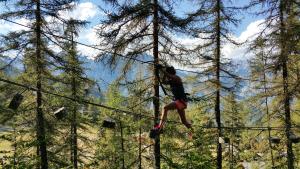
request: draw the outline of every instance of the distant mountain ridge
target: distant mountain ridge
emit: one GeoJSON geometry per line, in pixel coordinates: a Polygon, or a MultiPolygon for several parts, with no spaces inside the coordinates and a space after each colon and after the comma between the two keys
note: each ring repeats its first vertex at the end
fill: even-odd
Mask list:
{"type": "Polygon", "coordinates": [[[90,78],[94,80],[99,84],[101,88],[106,88],[112,81],[116,79],[117,75],[116,72],[112,71],[102,63],[100,62],[96,62],[95,60],[89,59],[85,57],[81,57],[81,61],[85,62],[84,63],[83,66],[85,70],[86,75],[90,78]]]}
{"type": "MultiPolygon", "coordinates": [[[[92,79],[98,82],[98,83],[102,89],[104,89],[108,87],[108,85],[118,77],[117,71],[113,71],[108,68],[108,66],[105,66],[103,63],[99,62],[94,61],[96,60],[89,59],[85,57],[83,57],[81,58],[84,63],[84,65],[83,65],[86,71],[85,71],[87,76],[92,79]]],[[[235,61],[235,64],[240,64],[233,68],[234,73],[237,75],[241,77],[248,77],[250,72],[249,71],[249,66],[247,62],[248,61],[235,61]]],[[[180,73],[180,76],[185,76],[189,74],[184,73],[180,73]]],[[[242,87],[245,87],[245,81],[242,85],[242,87]]]]}

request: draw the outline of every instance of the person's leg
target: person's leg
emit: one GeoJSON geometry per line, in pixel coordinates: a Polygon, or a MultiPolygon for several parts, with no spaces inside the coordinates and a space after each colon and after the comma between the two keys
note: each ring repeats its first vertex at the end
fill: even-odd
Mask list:
{"type": "Polygon", "coordinates": [[[192,127],[191,123],[188,122],[185,115],[185,110],[183,109],[177,109],[178,112],[182,122],[187,128],[191,128],[192,127]]]}
{"type": "Polygon", "coordinates": [[[159,125],[160,128],[162,128],[166,119],[167,119],[167,114],[169,110],[173,110],[176,109],[176,105],[175,102],[171,102],[171,103],[165,106],[164,107],[163,114],[162,112],[161,119],[159,125]]]}

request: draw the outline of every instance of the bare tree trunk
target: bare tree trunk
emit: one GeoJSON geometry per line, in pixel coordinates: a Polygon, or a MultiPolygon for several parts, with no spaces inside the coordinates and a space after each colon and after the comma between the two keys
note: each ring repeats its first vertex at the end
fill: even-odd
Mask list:
{"type": "MultiPolygon", "coordinates": [[[[266,68],[267,60],[268,59],[264,58],[263,49],[263,47],[261,47],[262,53],[262,61],[264,62],[263,71],[263,75],[264,94],[267,94],[267,89],[266,80],[267,82],[266,75],[266,68]]],[[[273,168],[275,165],[274,160],[273,149],[272,144],[270,139],[271,137],[271,129],[269,128],[268,131],[268,138],[269,138],[268,140],[270,151],[272,166],[273,168]]],[[[271,127],[270,126],[270,120],[272,119],[270,119],[268,100],[268,96],[265,97],[266,115],[267,113],[268,127],[271,127]]]]}
{"type": "MultiPolygon", "coordinates": [[[[154,108],[154,124],[157,125],[159,121],[159,90],[158,75],[159,71],[157,67],[158,62],[159,64],[158,43],[158,2],[157,0],[153,0],[153,47],[154,67],[154,96],[153,100],[154,108]]],[[[160,139],[159,134],[155,139],[154,149],[155,163],[155,167],[156,169],[160,169],[160,139]]]]}
{"type": "MultiPolygon", "coordinates": [[[[215,105],[215,111],[216,119],[218,130],[218,137],[222,137],[221,124],[220,104],[220,89],[221,85],[220,78],[220,58],[221,54],[220,52],[221,46],[220,42],[221,30],[220,25],[221,19],[220,12],[220,0],[217,0],[216,9],[217,13],[217,17],[216,34],[217,32],[216,39],[216,54],[215,58],[216,74],[216,79],[217,87],[215,105]]],[[[217,149],[217,168],[220,169],[222,168],[222,147],[221,143],[218,142],[217,149]]]]}
{"type": "Polygon", "coordinates": [[[280,2],[280,29],[280,61],[282,65],[282,69],[283,87],[284,102],[285,120],[285,125],[286,129],[285,132],[287,139],[286,143],[287,149],[287,163],[288,169],[294,169],[294,156],[292,147],[292,143],[290,139],[291,130],[291,126],[290,105],[290,96],[289,91],[288,76],[288,72],[287,63],[288,57],[287,48],[285,40],[285,31],[284,10],[284,3],[286,3],[282,0],[280,2]]]}
{"type": "MultiPolygon", "coordinates": [[[[74,105],[72,107],[72,112],[71,131],[71,140],[72,138],[71,145],[71,154],[73,166],[74,169],[77,169],[78,167],[78,156],[77,149],[78,151],[77,138],[77,106],[75,102],[74,101],[74,105]]],[[[72,63],[72,97],[75,99],[77,99],[76,76],[75,64],[76,60],[74,42],[74,35],[72,31],[71,41],[72,45],[71,53],[72,61],[71,65],[72,63]]],[[[74,31],[75,27],[71,30],[74,31]]]]}
{"type": "MultiPolygon", "coordinates": [[[[139,130],[139,169],[142,169],[142,144],[141,139],[142,129],[140,125],[139,130]]],[[[140,115],[140,122],[141,120],[141,113],[140,115]]]]}
{"type": "Polygon", "coordinates": [[[37,105],[36,109],[37,113],[36,115],[37,125],[37,137],[38,145],[40,152],[41,164],[40,164],[42,169],[48,169],[47,150],[46,145],[45,134],[44,119],[42,107],[42,71],[43,67],[42,64],[41,43],[41,26],[42,22],[40,5],[40,1],[36,0],[36,8],[35,12],[36,22],[36,27],[35,31],[36,35],[36,67],[37,83],[36,81],[37,95],[36,99],[37,105]]]}
{"type": "MultiPolygon", "coordinates": [[[[272,145],[270,138],[271,138],[271,131],[269,128],[268,132],[268,136],[269,140],[268,140],[270,151],[272,166],[273,167],[275,166],[274,159],[273,151],[272,148],[273,148],[272,145]]],[[[270,127],[270,117],[269,112],[268,101],[268,97],[266,97],[265,100],[266,111],[268,120],[268,127],[270,127]]],[[[267,93],[266,84],[266,76],[264,71],[264,91],[265,95],[267,93]]]]}
{"type": "MultiPolygon", "coordinates": [[[[230,152],[230,162],[231,160],[230,165],[230,169],[234,169],[234,154],[233,145],[234,147],[233,141],[233,137],[231,137],[230,140],[230,144],[229,148],[230,152]]],[[[231,131],[231,132],[233,136],[233,131],[231,131]]]]}
{"type": "Polygon", "coordinates": [[[125,169],[125,152],[124,145],[123,132],[123,128],[121,120],[120,122],[120,129],[121,139],[121,143],[122,157],[122,169],[125,169]]]}
{"type": "Polygon", "coordinates": [[[294,169],[294,156],[292,147],[292,143],[290,138],[291,130],[291,124],[290,107],[290,98],[288,90],[288,79],[287,64],[285,61],[283,64],[283,69],[282,76],[283,74],[284,92],[284,105],[285,115],[285,119],[286,131],[285,129],[287,140],[286,144],[287,146],[288,166],[288,169],[294,169]]]}
{"type": "MultiPolygon", "coordinates": [[[[139,160],[139,169],[142,169],[142,129],[141,122],[142,118],[141,114],[142,116],[141,111],[142,113],[141,108],[141,104],[139,107],[139,116],[140,114],[139,119],[139,158],[138,156],[139,160]]],[[[139,66],[139,80],[143,79],[142,78],[141,66],[139,66]]],[[[140,87],[139,91],[141,94],[142,88],[142,87],[140,87]]],[[[139,103],[143,102],[142,101],[141,98],[140,96],[139,103]]]]}

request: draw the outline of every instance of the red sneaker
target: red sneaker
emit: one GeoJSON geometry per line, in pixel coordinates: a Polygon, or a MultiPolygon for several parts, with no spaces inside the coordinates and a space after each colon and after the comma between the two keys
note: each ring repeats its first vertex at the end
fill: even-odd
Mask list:
{"type": "Polygon", "coordinates": [[[193,135],[194,131],[193,128],[190,128],[188,133],[188,137],[190,141],[191,140],[193,139],[193,135]]]}
{"type": "Polygon", "coordinates": [[[158,124],[159,125],[154,126],[155,131],[156,130],[160,130],[161,128],[162,127],[158,124]]]}

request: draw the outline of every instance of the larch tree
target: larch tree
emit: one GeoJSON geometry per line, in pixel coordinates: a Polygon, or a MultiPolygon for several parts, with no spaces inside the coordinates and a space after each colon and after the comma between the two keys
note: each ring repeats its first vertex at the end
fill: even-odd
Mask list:
{"type": "Polygon", "coordinates": [[[292,133],[291,108],[291,103],[294,97],[292,90],[296,84],[292,83],[293,75],[289,68],[291,61],[291,57],[294,53],[294,47],[298,40],[299,42],[299,37],[295,30],[296,25],[294,21],[299,15],[299,1],[295,0],[283,1],[285,0],[264,0],[260,1],[256,0],[252,0],[250,4],[252,6],[260,5],[264,8],[260,11],[256,13],[266,16],[264,24],[265,28],[263,30],[261,34],[264,40],[268,44],[271,46],[268,48],[271,60],[268,66],[277,74],[281,74],[281,89],[278,93],[280,101],[280,107],[279,111],[282,110],[284,114],[285,132],[286,139],[287,157],[287,165],[289,169],[294,169],[294,156],[292,143],[291,138],[292,133]]]}
{"type": "MultiPolygon", "coordinates": [[[[239,21],[236,17],[237,13],[240,9],[229,4],[222,0],[203,0],[199,1],[195,1],[197,9],[189,14],[193,19],[193,25],[190,30],[191,30],[196,38],[200,39],[193,49],[194,65],[204,71],[197,76],[200,78],[205,80],[201,82],[205,85],[210,84],[210,93],[206,94],[214,99],[214,111],[216,122],[218,129],[218,138],[223,137],[221,112],[222,112],[221,98],[224,94],[234,90],[237,86],[236,80],[238,79],[236,75],[234,75],[231,61],[223,58],[222,49],[224,43],[232,43],[238,45],[230,35],[233,31],[230,28],[238,25],[239,21]],[[208,77],[203,78],[204,75],[208,77]]],[[[222,168],[222,144],[218,142],[217,145],[217,167],[218,169],[222,168]]]]}
{"type": "Polygon", "coordinates": [[[148,143],[148,131],[146,136],[145,134],[145,130],[147,131],[152,127],[148,125],[148,118],[144,118],[145,113],[151,113],[149,110],[151,104],[152,96],[152,85],[149,81],[153,79],[146,76],[145,72],[146,72],[143,68],[143,64],[138,64],[138,69],[133,80],[132,80],[120,85],[128,90],[128,104],[130,111],[137,113],[133,118],[127,119],[127,124],[131,124],[131,121],[139,121],[131,126],[134,134],[135,135],[131,135],[133,141],[132,146],[132,153],[131,157],[135,157],[135,152],[139,151],[138,152],[138,157],[130,160],[135,160],[127,167],[135,166],[140,169],[149,167],[152,164],[145,160],[150,157],[145,152],[145,150],[149,150],[151,148],[147,145],[148,143]],[[136,149],[135,142],[139,143],[138,144],[138,150],[136,149]]]}
{"type": "MultiPolygon", "coordinates": [[[[251,77],[252,81],[251,90],[256,93],[250,98],[250,103],[254,103],[252,104],[255,105],[254,111],[259,111],[259,116],[258,120],[260,125],[271,127],[273,121],[276,120],[272,110],[270,104],[271,99],[275,96],[272,91],[276,90],[276,84],[278,85],[278,83],[273,83],[270,80],[273,75],[272,71],[268,67],[268,63],[271,61],[267,54],[267,50],[268,46],[265,42],[263,38],[257,38],[250,47],[249,51],[251,51],[256,55],[251,59],[250,63],[251,77]]],[[[272,139],[272,133],[271,128],[269,128],[268,133],[268,142],[271,162],[270,166],[275,167],[274,155],[272,142],[271,137],[272,139]]],[[[255,114],[255,112],[251,112],[255,114]]]]}
{"type": "MultiPolygon", "coordinates": [[[[102,126],[99,140],[97,141],[97,145],[95,153],[95,157],[93,163],[93,167],[108,168],[125,168],[128,164],[127,165],[128,159],[125,163],[125,154],[127,154],[127,150],[124,149],[124,141],[126,137],[125,134],[124,126],[122,125],[127,123],[123,123],[125,119],[124,114],[117,111],[113,111],[105,109],[101,109],[102,114],[101,121],[108,120],[113,122],[115,126],[110,128],[102,126]]],[[[122,95],[120,91],[120,87],[114,81],[108,88],[105,94],[105,102],[108,106],[124,110],[127,105],[126,101],[126,97],[122,95]]]]}
{"type": "Polygon", "coordinates": [[[55,52],[49,48],[49,38],[53,35],[54,31],[50,25],[54,25],[56,21],[61,19],[58,11],[69,10],[74,6],[74,0],[64,0],[60,1],[50,0],[45,1],[43,0],[22,0],[6,1],[1,1],[9,8],[0,14],[0,18],[12,23],[24,27],[24,31],[13,32],[4,37],[4,39],[10,39],[14,38],[13,46],[10,51],[14,50],[24,55],[24,50],[30,48],[30,56],[32,61],[31,68],[34,72],[34,80],[36,91],[36,130],[37,154],[40,158],[38,161],[38,167],[45,169],[49,168],[47,145],[48,139],[46,133],[45,114],[43,109],[45,105],[43,101],[43,86],[45,83],[45,75],[50,74],[47,70],[53,62],[59,63],[60,61],[58,57],[56,57],[55,52]],[[22,24],[11,21],[18,18],[22,18],[27,20],[29,24],[22,24]]]}
{"type": "Polygon", "coordinates": [[[241,102],[239,102],[237,93],[231,92],[227,95],[227,96],[223,97],[222,104],[224,108],[223,109],[223,116],[224,126],[227,126],[232,128],[224,132],[224,140],[225,142],[227,138],[227,151],[225,148],[225,156],[224,158],[229,169],[230,168],[236,168],[239,164],[240,160],[241,160],[239,155],[241,150],[239,146],[240,144],[243,131],[239,129],[245,127],[245,112],[241,102]]]}
{"type": "Polygon", "coordinates": [[[67,109],[68,115],[66,116],[70,124],[70,129],[65,129],[64,125],[60,127],[70,132],[69,140],[70,144],[70,160],[72,164],[73,168],[78,168],[79,162],[84,160],[80,159],[80,154],[84,154],[82,150],[83,146],[79,147],[78,140],[85,144],[80,145],[88,145],[88,139],[77,131],[83,128],[82,124],[87,124],[88,122],[82,117],[84,113],[79,114],[80,110],[86,111],[83,104],[80,104],[80,100],[86,99],[88,94],[89,86],[94,85],[94,82],[86,77],[85,76],[85,71],[83,67],[83,63],[80,59],[79,53],[77,47],[76,39],[80,30],[80,28],[85,26],[86,22],[80,20],[70,19],[66,20],[63,38],[56,38],[57,44],[63,44],[60,46],[62,51],[59,54],[60,58],[64,61],[64,64],[57,69],[63,71],[56,80],[64,85],[58,85],[60,87],[66,85],[63,87],[64,93],[68,95],[75,100],[78,100],[70,103],[69,100],[62,100],[63,105],[67,109]]]}
{"type": "MultiPolygon", "coordinates": [[[[111,66],[115,66],[116,64],[121,62],[123,66],[122,70],[126,72],[131,69],[133,64],[138,60],[144,61],[150,57],[152,52],[152,59],[151,63],[154,77],[153,83],[154,97],[153,95],[154,115],[154,125],[158,124],[159,120],[160,105],[159,100],[159,84],[158,77],[159,71],[157,66],[163,59],[175,60],[179,60],[180,53],[175,51],[182,51],[182,46],[172,37],[172,33],[179,32],[185,32],[185,29],[190,20],[176,16],[176,14],[173,8],[174,1],[142,0],[135,1],[133,0],[128,1],[106,0],[106,1],[112,8],[105,10],[107,16],[102,23],[97,32],[102,41],[100,45],[104,51],[98,57],[99,60],[107,61],[111,66]]],[[[154,149],[155,159],[155,168],[160,168],[160,139],[158,135],[155,139],[154,149]]]]}

